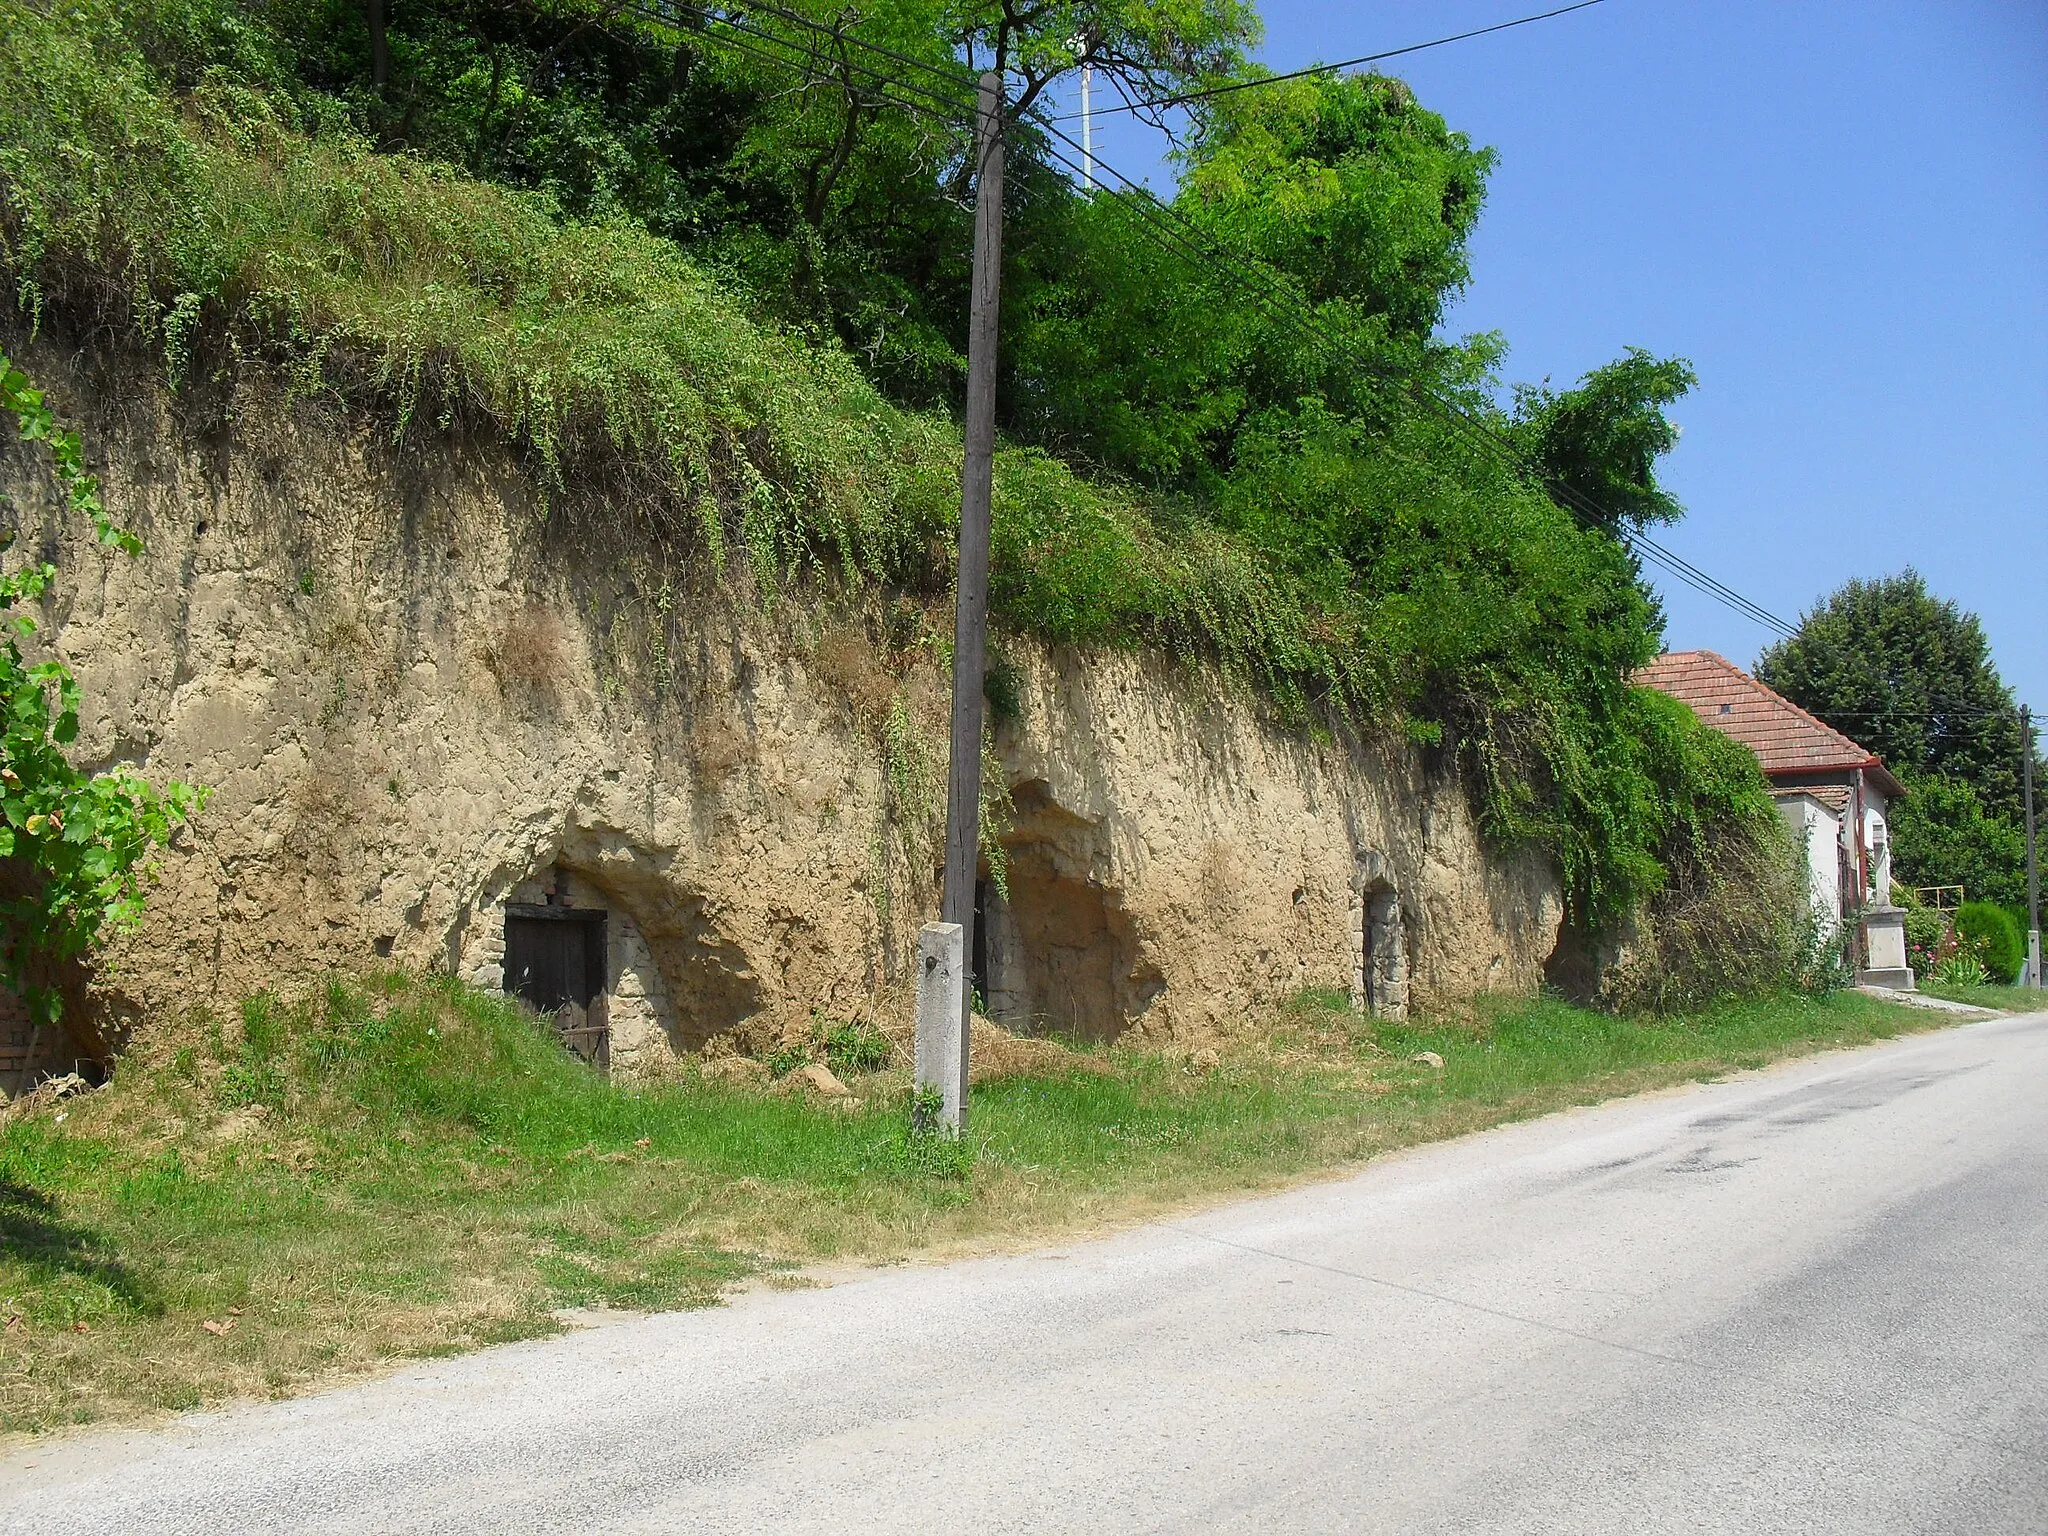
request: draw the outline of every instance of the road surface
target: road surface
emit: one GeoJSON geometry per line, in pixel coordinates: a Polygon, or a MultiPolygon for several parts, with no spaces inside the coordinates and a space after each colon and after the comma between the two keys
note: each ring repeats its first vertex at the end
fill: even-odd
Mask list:
{"type": "Polygon", "coordinates": [[[426,1365],[347,1391],[19,1449],[0,1459],[0,1530],[39,1532],[1043,1532],[1236,1531],[1458,1533],[2048,1532],[2048,1016],[1995,1020],[1725,1082],[1561,1115],[1390,1158],[1335,1182],[1024,1256],[879,1271],[821,1290],[753,1295],[715,1311],[652,1317],[426,1365]]]}

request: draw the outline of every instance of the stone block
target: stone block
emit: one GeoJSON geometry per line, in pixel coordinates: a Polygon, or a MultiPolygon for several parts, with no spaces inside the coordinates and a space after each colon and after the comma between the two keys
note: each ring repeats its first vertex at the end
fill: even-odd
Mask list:
{"type": "Polygon", "coordinates": [[[1906,947],[1903,910],[1895,907],[1873,906],[1865,910],[1861,923],[1865,943],[1866,965],[1858,974],[1858,984],[1887,986],[1902,990],[1915,989],[1915,979],[1909,965],[1906,947]]]}

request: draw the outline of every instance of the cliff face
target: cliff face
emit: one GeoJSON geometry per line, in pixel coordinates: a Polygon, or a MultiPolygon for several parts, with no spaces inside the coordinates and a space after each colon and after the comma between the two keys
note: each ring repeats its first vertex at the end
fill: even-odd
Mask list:
{"type": "MultiPolygon", "coordinates": [[[[149,544],[141,560],[104,555],[59,523],[40,460],[16,444],[0,460],[10,519],[64,571],[43,631],[75,668],[87,698],[79,754],[213,786],[210,807],[165,859],[142,930],[115,944],[98,985],[113,1015],[208,1005],[380,960],[449,969],[483,986],[582,979],[618,1067],[631,1070],[730,1031],[753,1045],[814,1019],[903,1014],[917,924],[935,915],[937,823],[942,814],[945,615],[817,587],[760,596],[642,515],[632,484],[574,487],[547,500],[502,448],[438,438],[401,450],[363,427],[244,384],[232,394],[136,387],[138,374],[42,347],[27,359],[86,434],[110,504],[149,544]]],[[[1351,986],[1379,1009],[1536,985],[1557,937],[1560,900],[1546,861],[1484,850],[1462,788],[1406,744],[1314,739],[1267,723],[1255,701],[1211,673],[1151,656],[1053,651],[1005,641],[1014,694],[992,752],[1013,804],[1005,817],[1006,878],[988,880],[978,972],[990,1013],[1015,1025],[1193,1043],[1302,985],[1351,986]]]]}

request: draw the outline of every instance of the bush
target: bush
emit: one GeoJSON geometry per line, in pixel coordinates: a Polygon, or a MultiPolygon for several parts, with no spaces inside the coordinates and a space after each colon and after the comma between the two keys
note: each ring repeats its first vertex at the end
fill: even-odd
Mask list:
{"type": "Polygon", "coordinates": [[[1934,966],[1927,979],[1934,984],[1950,987],[1969,987],[1985,985],[1992,977],[1976,955],[1964,949],[1950,954],[1934,966]]]}
{"type": "Polygon", "coordinates": [[[824,1047],[828,1063],[832,1070],[842,1076],[879,1071],[888,1068],[893,1056],[893,1047],[888,1037],[871,1023],[864,1021],[852,1021],[833,1025],[824,1032],[824,1047]]]}
{"type": "Polygon", "coordinates": [[[1842,985],[1839,935],[1819,923],[1802,890],[1803,863],[1775,815],[1768,820],[1723,829],[1708,855],[1681,862],[1675,879],[1643,909],[1600,989],[1599,1001],[1616,1012],[1668,1014],[1698,1007],[1722,998],[1786,990],[1825,992],[1842,985]]]}
{"type": "Polygon", "coordinates": [[[1956,913],[1955,928],[1958,935],[1980,960],[1993,981],[2010,985],[2019,979],[2025,952],[2024,937],[2010,915],[2002,907],[1986,902],[1970,902],[1962,905],[1956,913]]]}

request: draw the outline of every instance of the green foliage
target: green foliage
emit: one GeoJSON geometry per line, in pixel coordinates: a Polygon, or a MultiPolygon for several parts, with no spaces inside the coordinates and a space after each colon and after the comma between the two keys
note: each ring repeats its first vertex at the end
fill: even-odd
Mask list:
{"type": "Polygon", "coordinates": [[[950,1132],[942,1121],[944,1094],[937,1084],[926,1083],[914,1086],[909,1097],[907,1132],[902,1154],[905,1167],[914,1172],[946,1178],[967,1178],[973,1171],[975,1156],[974,1146],[966,1137],[950,1132]]]}
{"type": "Polygon", "coordinates": [[[1979,620],[1948,600],[1931,596],[1921,575],[1909,569],[1894,577],[1847,583],[1803,619],[1796,636],[1769,649],[1757,660],[1757,677],[1880,756],[1909,792],[1891,811],[1895,878],[1915,885],[1962,884],[1969,896],[2011,904],[2019,901],[2025,885],[2020,793],[2022,750],[2017,708],[1995,666],[1979,620]]]}
{"type": "Polygon", "coordinates": [[[1690,364],[1678,359],[1660,359],[1634,348],[1622,359],[1594,370],[1576,388],[1560,393],[1530,386],[1518,391],[1517,429],[1548,487],[1561,504],[1590,516],[1611,531],[1679,520],[1684,510],[1657,481],[1656,463],[1677,445],[1678,431],[1663,412],[1698,383],[1690,364]]]}
{"type": "Polygon", "coordinates": [[[1181,155],[1186,181],[1178,204],[1233,253],[1253,255],[1292,280],[1322,320],[1336,318],[1321,306],[1346,305],[1362,320],[1361,335],[1375,330],[1418,346],[1428,341],[1445,309],[1469,281],[1468,239],[1476,226],[1494,157],[1421,106],[1401,80],[1368,74],[1314,77],[1217,97],[1194,142],[1181,155]]]}
{"type": "Polygon", "coordinates": [[[1890,806],[1887,813],[1893,841],[1893,882],[1912,886],[1961,885],[1966,896],[2013,905],[2025,899],[2024,831],[2017,823],[1987,815],[1979,792],[1967,782],[1941,773],[1908,780],[1908,796],[1890,806]]]}
{"type": "MultiPolygon", "coordinates": [[[[6,616],[0,647],[0,983],[22,995],[38,1024],[53,1022],[62,1010],[57,968],[91,948],[106,931],[132,925],[141,914],[149,854],[204,805],[205,791],[174,782],[160,793],[126,765],[91,774],[76,770],[63,750],[77,738],[80,689],[68,668],[54,658],[31,664],[20,647],[38,628],[24,608],[47,598],[58,575],[55,566],[40,561],[0,575],[0,613],[6,616]]],[[[98,545],[131,556],[143,548],[137,536],[115,525],[104,506],[97,481],[85,468],[79,434],[59,424],[43,395],[4,353],[0,353],[0,404],[25,441],[48,444],[65,512],[90,519],[98,545]]],[[[15,533],[0,530],[0,552],[12,544],[15,533]]]]}
{"type": "MultiPolygon", "coordinates": [[[[1006,418],[1018,433],[1157,485],[1210,492],[1226,478],[1254,502],[1264,491],[1244,444],[1285,434],[1298,411],[1361,419],[1367,437],[1404,409],[1386,390],[1390,370],[1421,367],[1432,382],[1457,381],[1493,355],[1490,340],[1468,350],[1435,345],[1430,331],[1467,279],[1466,241],[1476,220],[1491,159],[1418,105],[1399,81],[1373,77],[1301,81],[1217,98],[1180,159],[1184,181],[1172,208],[1228,265],[1198,262],[1158,244],[1157,219],[1115,197],[1086,200],[1059,220],[1041,219],[1005,288],[1006,418]]],[[[1404,476],[1411,489],[1427,477],[1416,466],[1404,476]]]]}
{"type": "Polygon", "coordinates": [[[893,1057],[893,1046],[887,1037],[869,1021],[836,1022],[824,1031],[823,1044],[828,1063],[835,1072],[841,1075],[877,1072],[888,1067],[893,1057]]]}
{"type": "Polygon", "coordinates": [[[2024,963],[2026,948],[2023,934],[2011,915],[2000,906],[1984,901],[1964,902],[1955,914],[1954,925],[1956,934],[1980,961],[1991,980],[2008,985],[2017,981],[2024,963]]]}
{"type": "Polygon", "coordinates": [[[1910,885],[1895,881],[1892,891],[1893,901],[1904,913],[1903,923],[1909,965],[1918,972],[1928,972],[1947,949],[1953,949],[1947,920],[1942,913],[1921,903],[1910,885]]]}
{"type": "Polygon", "coordinates": [[[1934,984],[1944,988],[1967,988],[1984,986],[1992,980],[1991,973],[1978,954],[1968,949],[1960,949],[1951,952],[1934,964],[1929,977],[1934,984]]]}
{"type": "Polygon", "coordinates": [[[1623,961],[1605,981],[1604,1001],[1625,1010],[1666,1013],[1727,998],[1789,988],[1822,992],[1840,983],[1838,958],[1804,894],[1803,864],[1784,831],[1753,753],[1701,723],[1689,708],[1664,694],[1638,689],[1626,701],[1635,716],[1619,738],[1630,751],[1601,765],[1589,765],[1565,789],[1584,798],[1580,813],[1552,832],[1554,843],[1571,851],[1598,904],[1587,911],[1638,915],[1623,961]]]}
{"type": "Polygon", "coordinates": [[[1988,814],[2007,821],[2018,817],[2020,794],[2021,747],[2017,707],[1996,669],[1980,621],[1953,602],[1929,594],[1923,577],[1910,568],[1894,577],[1847,582],[1802,619],[1796,636],[1772,646],[1758,658],[1755,671],[1759,679],[1880,756],[1893,773],[1909,784],[1931,774],[1959,780],[1975,790],[1988,814]]]}

